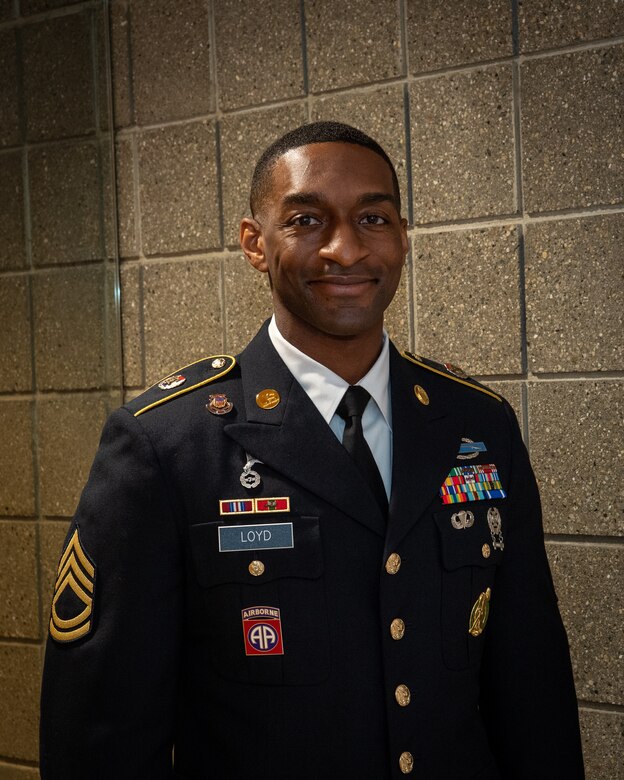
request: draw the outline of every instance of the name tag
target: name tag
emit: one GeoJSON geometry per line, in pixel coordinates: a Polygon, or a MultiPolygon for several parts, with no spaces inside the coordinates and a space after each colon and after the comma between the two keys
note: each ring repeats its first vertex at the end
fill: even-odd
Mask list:
{"type": "Polygon", "coordinates": [[[294,548],[293,525],[290,521],[286,523],[222,526],[218,527],[219,547],[219,552],[229,552],[251,550],[274,549],[283,549],[294,548]]]}

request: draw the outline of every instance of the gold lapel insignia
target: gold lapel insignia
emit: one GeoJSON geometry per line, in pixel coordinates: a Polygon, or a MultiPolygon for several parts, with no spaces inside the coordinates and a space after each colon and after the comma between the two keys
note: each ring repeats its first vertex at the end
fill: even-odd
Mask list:
{"type": "Polygon", "coordinates": [[[49,628],[51,636],[58,642],[70,642],[87,635],[92,629],[92,614],[95,580],[95,568],[81,544],[77,527],[60,559],[52,604],[49,628]]]}
{"type": "Polygon", "coordinates": [[[491,589],[488,587],[485,592],[480,594],[472,608],[469,623],[469,633],[474,637],[478,637],[483,631],[487,622],[489,614],[489,606],[491,594],[491,589]]]}
{"type": "Polygon", "coordinates": [[[261,409],[270,410],[278,406],[281,400],[279,393],[273,389],[265,389],[256,394],[256,403],[261,409]]]}

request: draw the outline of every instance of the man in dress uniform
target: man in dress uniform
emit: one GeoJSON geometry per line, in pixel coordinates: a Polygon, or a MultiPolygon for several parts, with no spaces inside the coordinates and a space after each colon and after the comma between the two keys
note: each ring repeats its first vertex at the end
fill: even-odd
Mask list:
{"type": "Polygon", "coordinates": [[[269,275],[275,314],[239,356],[214,355],[178,370],[111,415],[61,557],[50,619],[42,699],[42,774],[43,780],[213,778],[386,780],[407,775],[428,780],[577,780],[584,775],[568,647],[544,550],[538,492],[513,412],[503,399],[456,368],[397,351],[383,330],[383,315],[397,290],[409,243],[396,174],[384,150],[368,136],[344,124],[321,122],[297,128],[274,143],[261,157],[252,179],[251,216],[241,223],[241,245],[253,268],[269,275]]]}

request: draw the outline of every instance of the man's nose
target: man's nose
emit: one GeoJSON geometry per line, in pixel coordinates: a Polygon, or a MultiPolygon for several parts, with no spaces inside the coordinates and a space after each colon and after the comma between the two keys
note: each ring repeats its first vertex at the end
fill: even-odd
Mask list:
{"type": "Polygon", "coordinates": [[[327,239],[319,251],[320,256],[326,260],[335,262],[343,266],[351,266],[361,260],[366,253],[366,249],[357,230],[357,226],[348,221],[344,221],[331,226],[327,233],[327,239]]]}

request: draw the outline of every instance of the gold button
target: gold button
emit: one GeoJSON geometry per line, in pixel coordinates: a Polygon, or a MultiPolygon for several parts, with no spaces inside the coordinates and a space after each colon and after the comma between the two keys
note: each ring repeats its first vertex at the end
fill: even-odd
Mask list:
{"type": "Polygon", "coordinates": [[[400,755],[399,760],[399,765],[400,769],[403,774],[408,774],[412,772],[414,767],[414,761],[413,757],[411,753],[406,751],[400,755]]]}
{"type": "Polygon", "coordinates": [[[391,623],[390,628],[391,637],[395,640],[400,640],[403,638],[405,631],[405,624],[403,620],[399,618],[395,618],[391,623]]]}
{"type": "Polygon", "coordinates": [[[254,560],[249,564],[248,569],[252,576],[261,576],[265,570],[265,566],[262,562],[258,560],[254,560]]]}
{"type": "Polygon", "coordinates": [[[256,394],[256,402],[259,407],[265,410],[269,410],[274,408],[279,404],[281,399],[279,393],[273,389],[265,389],[256,394]]]}
{"type": "Polygon", "coordinates": [[[489,558],[491,554],[490,546],[486,543],[482,545],[482,554],[483,558],[489,558]]]}
{"type": "Polygon", "coordinates": [[[385,565],[385,568],[388,574],[392,575],[396,574],[399,570],[401,566],[401,560],[400,556],[396,553],[392,553],[388,558],[385,565]]]}
{"type": "Polygon", "coordinates": [[[429,405],[429,398],[427,393],[423,387],[419,385],[414,385],[414,391],[415,395],[420,402],[424,405],[429,405]]]}
{"type": "Polygon", "coordinates": [[[403,684],[399,684],[395,690],[395,698],[400,707],[404,707],[408,706],[410,702],[411,698],[411,693],[409,687],[403,684]]]}

